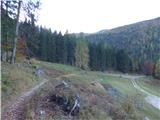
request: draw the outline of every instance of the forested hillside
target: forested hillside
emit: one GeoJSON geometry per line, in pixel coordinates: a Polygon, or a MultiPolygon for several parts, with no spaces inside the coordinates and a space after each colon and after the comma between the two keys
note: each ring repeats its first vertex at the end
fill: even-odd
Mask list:
{"type": "MultiPolygon", "coordinates": [[[[157,62],[160,56],[160,18],[155,19],[137,23],[109,30],[103,30],[99,32],[91,34],[87,34],[83,33],[79,34],[69,34],[67,30],[64,36],[61,32],[53,31],[50,29],[35,25],[36,20],[35,18],[36,14],[28,11],[29,17],[24,21],[19,22],[18,36],[15,35],[17,24],[17,16],[14,17],[11,13],[12,12],[14,13],[13,5],[18,3],[3,3],[1,8],[2,14],[2,49],[1,60],[4,61],[9,62],[20,59],[25,57],[29,58],[34,57],[41,60],[57,63],[67,64],[79,67],[83,69],[98,70],[102,71],[109,70],[114,70],[124,72],[142,72],[148,75],[155,75],[156,72],[155,67],[157,62]],[[13,58],[15,49],[16,51],[15,58],[13,58]],[[17,36],[17,41],[15,41],[17,36]]],[[[31,7],[30,6],[31,11],[38,9],[38,6],[28,3],[31,7]]]]}
{"type": "Polygon", "coordinates": [[[159,58],[160,54],[160,18],[156,18],[156,19],[149,20],[129,25],[124,26],[109,30],[103,30],[99,32],[92,34],[87,35],[87,39],[91,42],[93,43],[97,43],[104,42],[112,46],[116,49],[121,49],[125,51],[129,56],[131,59],[133,67],[136,67],[133,69],[138,69],[138,64],[144,64],[145,61],[154,62],[159,58]]]}
{"type": "Polygon", "coordinates": [[[140,55],[144,54],[143,58],[146,59],[150,60],[154,60],[157,58],[156,56],[160,55],[160,45],[159,47],[160,41],[160,18],[156,18],[151,20],[140,22],[133,24],[120,27],[109,30],[103,30],[94,34],[91,34],[87,35],[87,39],[90,41],[98,43],[96,42],[99,42],[104,41],[113,46],[119,49],[127,49],[129,53],[133,54],[133,55],[138,53],[140,55]]]}

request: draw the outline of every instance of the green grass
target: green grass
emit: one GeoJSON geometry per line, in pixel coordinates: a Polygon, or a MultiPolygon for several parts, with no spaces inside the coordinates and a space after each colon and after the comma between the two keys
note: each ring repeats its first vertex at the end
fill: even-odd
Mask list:
{"type": "Polygon", "coordinates": [[[144,116],[148,116],[151,120],[159,120],[160,118],[160,110],[156,109],[151,105],[149,104],[145,101],[144,100],[144,105],[142,109],[140,110],[139,111],[140,114],[144,116]]]}
{"type": "MultiPolygon", "coordinates": [[[[100,82],[109,84],[111,85],[125,95],[126,95],[132,98],[132,99],[136,99],[133,97],[138,94],[141,94],[141,98],[138,98],[138,99],[143,101],[143,108],[139,109],[136,109],[135,112],[138,115],[144,118],[146,116],[150,118],[152,120],[158,120],[159,116],[159,110],[155,109],[154,107],[149,104],[145,102],[143,93],[142,93],[133,87],[132,83],[129,79],[123,78],[119,76],[114,76],[106,74],[102,72],[93,71],[89,71],[85,72],[86,71],[81,70],[78,68],[66,65],[49,63],[45,62],[41,62],[40,64],[46,66],[59,70],[64,71],[69,73],[73,73],[77,75],[78,76],[74,76],[67,78],[69,79],[73,82],[71,83],[84,84],[88,84],[92,82],[92,81],[96,81],[100,80],[100,82]]],[[[159,90],[159,87],[155,87],[150,85],[147,85],[144,81],[144,80],[149,78],[145,77],[140,79],[142,79],[141,83],[140,81],[140,86],[146,90],[157,95],[159,90]]]]}
{"type": "MultiPolygon", "coordinates": [[[[130,97],[130,98],[135,99],[134,97],[135,95],[141,93],[133,87],[132,83],[129,79],[123,78],[119,76],[113,76],[102,72],[94,71],[85,71],[78,68],[72,66],[54,63],[44,62],[40,61],[36,61],[36,65],[40,66],[42,68],[47,68],[56,70],[61,71],[65,73],[71,74],[75,74],[75,76],[66,77],[62,77],[61,80],[69,80],[72,84],[77,85],[84,86],[89,88],[91,84],[92,81],[99,81],[102,83],[106,83],[111,85],[118,90],[123,94],[130,97]]],[[[38,78],[33,74],[33,70],[30,68],[23,67],[17,68],[17,66],[14,67],[3,63],[2,68],[2,93],[6,93],[11,94],[14,90],[15,85],[19,85],[20,87],[18,91],[22,90],[23,87],[27,89],[33,86],[39,82],[39,78],[38,78]]],[[[142,94],[140,99],[144,102],[143,108],[139,109],[135,109],[135,114],[139,116],[144,118],[146,116],[150,118],[152,120],[158,120],[160,111],[156,109],[149,104],[144,101],[144,97],[142,94]]],[[[143,80],[139,80],[138,83],[143,89],[156,95],[159,93],[159,87],[155,87],[146,83],[144,79],[149,79],[146,77],[144,78],[140,78],[143,80]]],[[[100,106],[96,106],[92,108],[92,109],[94,116],[99,116],[95,114],[99,112],[100,112],[97,108],[100,106]]],[[[104,95],[108,93],[104,90],[97,88],[96,89],[97,93],[101,93],[104,95]]],[[[103,119],[107,116],[101,111],[101,117],[97,117],[97,119],[103,119]]],[[[80,117],[84,117],[88,115],[93,115],[89,113],[86,115],[84,111],[80,111],[82,112],[80,117]]],[[[87,95],[86,97],[83,93],[81,97],[85,99],[89,99],[87,95]]],[[[108,115],[108,119],[110,120],[111,119],[108,115]]],[[[5,100],[4,97],[3,95],[2,99],[5,100]]],[[[87,103],[81,103],[85,105],[87,103]]],[[[118,103],[116,104],[120,104],[122,103],[118,103]]],[[[53,78],[50,79],[53,80],[53,78]]]]}
{"type": "MultiPolygon", "coordinates": [[[[142,78],[138,80],[137,79],[137,84],[142,88],[148,92],[152,94],[160,97],[160,86],[156,85],[153,85],[146,82],[146,80],[150,79],[146,77],[145,77],[143,78],[142,78]]],[[[153,78],[152,80],[154,80],[153,78]]]]}
{"type": "Polygon", "coordinates": [[[130,80],[128,79],[123,78],[119,77],[112,76],[108,75],[106,75],[103,80],[104,83],[110,84],[115,88],[121,92],[126,95],[132,95],[137,93],[138,92],[133,86],[130,80]]]}
{"type": "Polygon", "coordinates": [[[2,98],[2,110],[8,103],[8,102],[13,100],[23,92],[27,91],[37,84],[43,80],[34,74],[36,73],[32,72],[35,71],[34,68],[30,67],[25,67],[21,64],[17,64],[13,65],[2,62],[1,81],[2,95],[1,100],[2,98]]]}
{"type": "Polygon", "coordinates": [[[40,61],[39,64],[39,65],[43,67],[44,66],[49,68],[53,68],[57,70],[63,71],[69,73],[76,73],[82,71],[82,70],[76,67],[68,65],[61,64],[55,63],[44,62],[40,61]]]}

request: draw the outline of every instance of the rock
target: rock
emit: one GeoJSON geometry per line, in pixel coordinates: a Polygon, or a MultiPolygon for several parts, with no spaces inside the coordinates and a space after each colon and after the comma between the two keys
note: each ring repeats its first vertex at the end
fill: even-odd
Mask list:
{"type": "Polygon", "coordinates": [[[40,110],[40,115],[45,115],[45,111],[44,110],[40,110]]]}
{"type": "Polygon", "coordinates": [[[61,106],[63,110],[69,113],[69,115],[75,115],[79,112],[80,106],[80,98],[79,94],[74,91],[69,84],[64,81],[63,80],[60,84],[56,85],[55,90],[53,94],[50,99],[50,101],[56,102],[59,106],[61,106]]]}
{"type": "Polygon", "coordinates": [[[146,115],[143,120],[150,120],[146,115]]]}
{"type": "Polygon", "coordinates": [[[39,77],[41,77],[45,75],[44,70],[40,68],[36,69],[36,75],[39,77]]]}

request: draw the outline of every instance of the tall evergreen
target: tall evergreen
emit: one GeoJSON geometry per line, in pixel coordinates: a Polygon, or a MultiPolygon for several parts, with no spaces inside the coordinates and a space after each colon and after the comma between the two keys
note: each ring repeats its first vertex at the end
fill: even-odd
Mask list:
{"type": "Polygon", "coordinates": [[[97,51],[97,47],[95,43],[89,43],[89,65],[92,71],[93,70],[97,70],[97,64],[98,60],[97,51]]]}
{"type": "Polygon", "coordinates": [[[45,29],[41,28],[40,32],[41,40],[41,49],[40,47],[41,53],[41,59],[47,61],[47,57],[48,59],[47,54],[47,49],[48,51],[47,47],[48,48],[47,40],[48,42],[46,35],[47,37],[47,31],[45,29]]]}
{"type": "Polygon", "coordinates": [[[67,44],[68,46],[69,35],[67,30],[63,37],[62,48],[63,48],[62,51],[63,49],[62,54],[63,54],[62,57],[62,62],[63,64],[67,64],[68,60],[67,62],[68,52],[68,48],[67,44]]]}
{"type": "Polygon", "coordinates": [[[57,31],[54,31],[53,35],[52,33],[52,46],[50,50],[53,52],[51,54],[52,62],[56,62],[56,41],[57,35],[57,31]]]}
{"type": "Polygon", "coordinates": [[[70,33],[69,38],[67,41],[67,45],[66,43],[67,49],[67,64],[74,65],[75,63],[75,49],[76,43],[76,39],[75,35],[71,34],[70,33]]]}
{"type": "Polygon", "coordinates": [[[60,31],[58,34],[59,35],[57,35],[55,40],[57,41],[55,41],[56,45],[56,62],[58,63],[62,63],[63,62],[62,57],[63,59],[63,52],[62,54],[63,48],[63,43],[64,45],[63,41],[63,37],[60,31]]]}
{"type": "Polygon", "coordinates": [[[131,62],[129,57],[125,51],[123,50],[118,50],[116,54],[117,66],[117,70],[121,71],[122,72],[129,72],[127,71],[131,70],[131,62]]]}
{"type": "Polygon", "coordinates": [[[9,62],[10,56],[9,57],[9,52],[11,52],[13,44],[13,40],[15,36],[15,24],[16,24],[15,20],[15,16],[12,14],[16,14],[14,12],[15,6],[13,2],[14,1],[6,1],[2,0],[1,3],[1,43],[2,47],[1,52],[1,59],[3,62],[5,56],[6,63],[7,62],[9,62]]]}

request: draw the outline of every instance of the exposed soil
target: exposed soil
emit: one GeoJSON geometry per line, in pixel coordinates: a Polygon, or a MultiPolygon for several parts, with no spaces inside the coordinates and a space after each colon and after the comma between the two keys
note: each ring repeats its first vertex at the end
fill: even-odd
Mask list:
{"type": "Polygon", "coordinates": [[[44,83],[48,81],[47,80],[43,82],[33,88],[29,91],[25,93],[24,93],[13,102],[13,104],[11,104],[7,110],[3,112],[2,119],[5,120],[19,120],[23,119],[25,115],[24,114],[25,104],[28,99],[29,96],[33,96],[36,90],[40,88],[43,84],[46,84],[44,83]]]}

